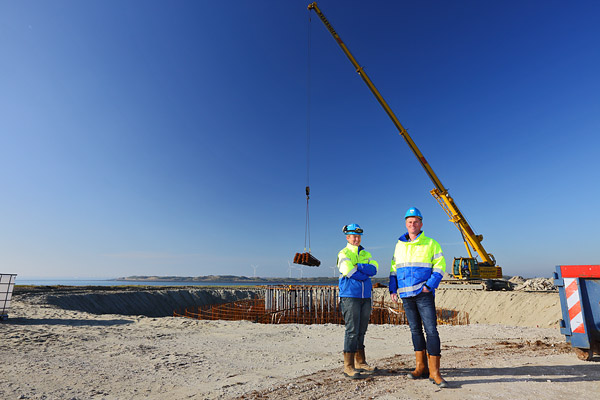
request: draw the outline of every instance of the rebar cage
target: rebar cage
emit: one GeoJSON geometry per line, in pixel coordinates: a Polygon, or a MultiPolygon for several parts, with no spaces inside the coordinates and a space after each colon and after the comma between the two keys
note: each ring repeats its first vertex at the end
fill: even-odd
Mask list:
{"type": "MultiPolygon", "coordinates": [[[[339,306],[338,286],[302,286],[287,285],[283,286],[265,286],[265,297],[260,299],[244,300],[229,303],[188,308],[174,311],[173,315],[183,317],[205,320],[246,320],[258,323],[273,324],[285,324],[289,323],[306,324],[343,324],[344,322],[339,306]]],[[[402,304],[398,303],[386,303],[383,298],[373,301],[370,324],[379,324],[407,325],[408,323],[402,304]]],[[[469,317],[467,313],[453,310],[437,309],[438,324],[463,325],[469,324],[469,317]]]]}

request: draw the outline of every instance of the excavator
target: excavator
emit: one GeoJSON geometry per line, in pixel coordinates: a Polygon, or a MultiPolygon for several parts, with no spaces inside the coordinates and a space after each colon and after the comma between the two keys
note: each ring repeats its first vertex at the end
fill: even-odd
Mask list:
{"type": "Polygon", "coordinates": [[[496,264],[494,256],[486,251],[482,244],[483,235],[475,233],[462,213],[415,143],[395,115],[364,70],[358,63],[345,44],[315,2],[308,5],[308,10],[316,13],[354,67],[357,72],[371,91],[392,121],[435,186],[430,192],[437,201],[461,234],[468,256],[454,258],[450,274],[456,279],[442,281],[446,286],[459,288],[458,284],[465,287],[487,290],[510,290],[511,286],[508,282],[502,279],[502,268],[496,264]],[[482,260],[476,259],[475,252],[482,260]]]}

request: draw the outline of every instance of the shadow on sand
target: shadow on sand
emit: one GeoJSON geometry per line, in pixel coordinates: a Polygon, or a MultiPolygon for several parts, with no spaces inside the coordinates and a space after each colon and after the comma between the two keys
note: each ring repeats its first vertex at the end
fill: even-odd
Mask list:
{"type": "Polygon", "coordinates": [[[471,384],[528,382],[575,382],[596,381],[600,380],[600,371],[597,364],[600,360],[596,357],[589,364],[583,365],[579,364],[569,365],[547,366],[528,366],[500,368],[465,368],[449,370],[442,369],[442,374],[448,381],[451,387],[457,388],[471,384]],[[475,379],[461,380],[463,376],[476,377],[475,379]]]}
{"type": "Polygon", "coordinates": [[[53,325],[76,326],[107,326],[124,325],[133,323],[135,321],[116,319],[105,320],[83,319],[53,318],[10,318],[2,322],[2,324],[11,325],[53,325]]]}

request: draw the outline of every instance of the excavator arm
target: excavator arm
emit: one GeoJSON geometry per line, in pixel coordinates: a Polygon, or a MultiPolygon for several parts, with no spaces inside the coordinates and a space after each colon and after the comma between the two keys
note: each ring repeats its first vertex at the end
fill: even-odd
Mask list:
{"type": "Polygon", "coordinates": [[[485,250],[481,242],[483,239],[483,235],[476,235],[454,201],[421,152],[406,130],[402,125],[366,73],[356,60],[328,20],[318,7],[315,1],[308,5],[308,11],[312,10],[316,13],[352,64],[357,72],[369,88],[392,121],[398,130],[399,134],[403,137],[421,165],[433,183],[435,188],[430,192],[442,207],[449,217],[451,222],[458,228],[463,238],[469,257],[473,257],[471,252],[471,248],[477,253],[482,260],[480,264],[492,267],[496,265],[495,258],[485,250]]]}

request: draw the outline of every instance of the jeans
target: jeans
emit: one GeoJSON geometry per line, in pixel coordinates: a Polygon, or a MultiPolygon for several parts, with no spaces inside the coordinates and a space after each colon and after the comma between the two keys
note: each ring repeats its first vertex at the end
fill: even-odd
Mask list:
{"type": "Polygon", "coordinates": [[[367,329],[371,312],[371,298],[358,298],[342,297],[340,300],[340,307],[345,323],[344,353],[349,352],[353,353],[358,351],[364,349],[364,339],[367,329]]]}
{"type": "Polygon", "coordinates": [[[422,292],[417,295],[412,297],[402,298],[404,308],[410,328],[414,351],[420,351],[427,350],[427,353],[432,356],[441,356],[441,345],[439,335],[437,329],[437,321],[434,296],[431,292],[422,292]],[[426,341],[423,332],[423,325],[425,329],[426,341]]]}

